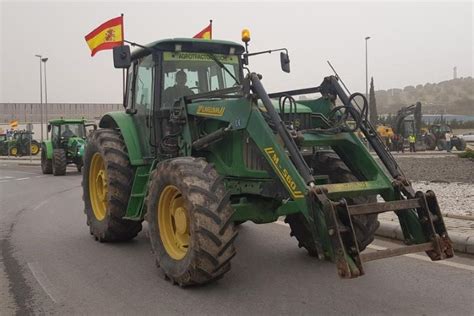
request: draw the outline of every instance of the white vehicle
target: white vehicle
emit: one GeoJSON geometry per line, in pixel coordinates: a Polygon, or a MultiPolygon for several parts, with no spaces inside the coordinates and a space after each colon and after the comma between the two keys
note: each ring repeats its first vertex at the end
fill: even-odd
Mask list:
{"type": "Polygon", "coordinates": [[[474,142],[474,132],[468,132],[470,133],[463,134],[462,137],[466,142],[474,142]]]}

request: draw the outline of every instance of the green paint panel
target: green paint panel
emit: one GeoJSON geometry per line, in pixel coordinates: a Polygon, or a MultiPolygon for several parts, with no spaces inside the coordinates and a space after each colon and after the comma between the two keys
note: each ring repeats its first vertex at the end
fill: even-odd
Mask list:
{"type": "Polygon", "coordinates": [[[136,126],[135,126],[131,115],[127,114],[124,112],[110,112],[103,116],[99,124],[100,127],[105,128],[111,128],[118,127],[124,139],[130,159],[131,165],[136,166],[142,165],[145,163],[142,156],[140,148],[140,143],[136,126]]]}
{"type": "Polygon", "coordinates": [[[47,159],[52,159],[53,155],[53,148],[52,141],[50,140],[46,140],[42,142],[46,147],[46,155],[47,159]]]}

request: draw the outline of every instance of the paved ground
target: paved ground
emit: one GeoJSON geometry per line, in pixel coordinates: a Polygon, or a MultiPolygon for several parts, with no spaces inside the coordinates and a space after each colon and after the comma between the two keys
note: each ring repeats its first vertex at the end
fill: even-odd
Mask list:
{"type": "MultiPolygon", "coordinates": [[[[89,314],[155,314],[166,315],[185,314],[208,315],[223,314],[227,315],[308,314],[430,314],[470,315],[474,309],[472,290],[474,286],[474,261],[472,256],[458,256],[454,259],[437,263],[428,262],[425,255],[411,255],[366,264],[366,276],[353,280],[341,280],[336,276],[335,265],[312,258],[296,247],[296,241],[288,236],[288,226],[273,224],[264,225],[242,224],[237,242],[238,255],[233,261],[233,269],[219,282],[203,287],[184,289],[174,286],[162,279],[151,258],[146,229],[132,242],[117,244],[99,244],[90,237],[82,209],[80,175],[72,168],[65,177],[42,176],[38,166],[18,166],[0,162],[0,295],[0,315],[16,313],[89,314]]],[[[371,246],[374,250],[394,246],[390,241],[378,240],[371,246]]]]}

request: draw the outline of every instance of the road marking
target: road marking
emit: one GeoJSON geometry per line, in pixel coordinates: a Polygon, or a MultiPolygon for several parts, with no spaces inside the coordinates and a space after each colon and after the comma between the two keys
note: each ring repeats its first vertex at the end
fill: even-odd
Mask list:
{"type": "Polygon", "coordinates": [[[24,177],[26,178],[18,178],[14,180],[19,181],[30,179],[29,177],[24,177]]]}
{"type": "Polygon", "coordinates": [[[35,211],[41,207],[48,202],[51,198],[49,198],[47,199],[42,201],[31,210],[35,211]]]}
{"type": "MultiPolygon", "coordinates": [[[[403,256],[423,261],[452,267],[469,271],[474,271],[474,266],[467,265],[459,263],[444,260],[438,261],[433,261],[427,256],[420,255],[416,254],[405,254],[403,256]]],[[[371,244],[366,247],[375,250],[384,250],[388,249],[388,248],[371,244]]],[[[289,227],[289,225],[281,221],[277,220],[275,223],[280,225],[289,227]]]]}
{"type": "Polygon", "coordinates": [[[0,180],[11,179],[14,177],[8,176],[0,176],[0,180]]]}
{"type": "Polygon", "coordinates": [[[26,264],[29,268],[32,274],[38,283],[44,291],[50,298],[54,303],[57,303],[57,301],[53,295],[52,293],[55,292],[53,288],[53,286],[46,275],[38,264],[34,262],[30,262],[26,264]]]}

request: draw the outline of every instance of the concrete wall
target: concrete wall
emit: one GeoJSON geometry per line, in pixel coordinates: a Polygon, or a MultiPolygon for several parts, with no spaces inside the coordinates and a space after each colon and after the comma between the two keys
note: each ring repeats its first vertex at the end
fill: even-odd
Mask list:
{"type": "MultiPolygon", "coordinates": [[[[92,120],[100,118],[105,113],[112,111],[118,111],[123,109],[122,104],[88,104],[66,103],[51,103],[47,105],[48,119],[61,118],[59,117],[70,118],[84,118],[92,120]]],[[[41,123],[41,104],[37,103],[0,103],[0,123],[8,123],[12,120],[17,120],[21,123],[31,122],[34,123],[41,123]]],[[[46,105],[43,103],[43,119],[46,123],[46,105]]]]}
{"type": "MultiPolygon", "coordinates": [[[[8,129],[10,129],[9,122],[13,120],[18,120],[19,124],[17,130],[21,130],[26,129],[26,123],[33,122],[34,139],[41,140],[41,132],[43,132],[43,138],[46,139],[47,131],[46,107],[43,103],[43,129],[41,129],[41,104],[37,103],[0,103],[0,133],[4,132],[8,129]]],[[[105,113],[113,111],[122,111],[124,107],[120,104],[87,104],[65,103],[52,103],[47,105],[48,115],[48,119],[53,119],[62,117],[67,118],[84,118],[93,121],[98,121],[105,113]]]]}

